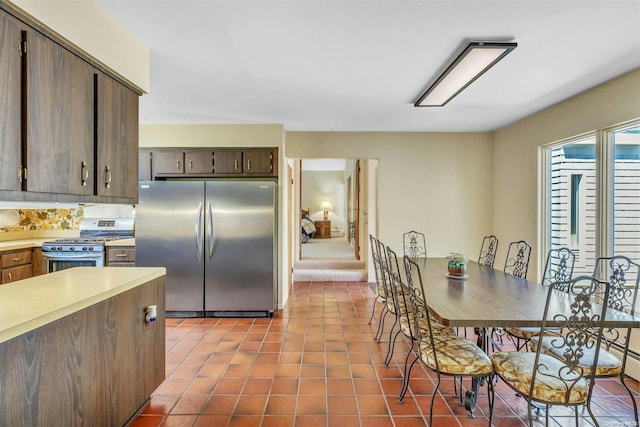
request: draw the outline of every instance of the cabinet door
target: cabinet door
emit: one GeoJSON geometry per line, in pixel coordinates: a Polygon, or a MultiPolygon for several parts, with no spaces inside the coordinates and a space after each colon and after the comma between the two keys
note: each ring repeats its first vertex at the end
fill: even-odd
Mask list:
{"type": "Polygon", "coordinates": [[[27,36],[27,165],[27,190],[35,192],[60,193],[82,195],[94,195],[94,70],[90,65],[60,46],[34,31],[28,31],[27,36]]]}
{"type": "Polygon", "coordinates": [[[104,74],[98,74],[96,79],[97,89],[97,159],[96,172],[97,194],[103,196],[137,198],[138,156],[138,96],[126,87],[104,74]]]}
{"type": "Polygon", "coordinates": [[[185,174],[209,174],[213,173],[213,153],[209,150],[194,150],[184,152],[185,158],[185,174]]]}
{"type": "Polygon", "coordinates": [[[2,271],[2,284],[5,284],[28,278],[32,277],[32,268],[31,264],[26,265],[4,269],[2,271]]]}
{"type": "Polygon", "coordinates": [[[271,175],[273,171],[273,154],[271,149],[253,149],[243,151],[244,164],[243,173],[246,174],[250,174],[271,175]]]}
{"type": "Polygon", "coordinates": [[[151,152],[150,150],[140,149],[138,156],[138,181],[149,181],[152,179],[151,152]]]}
{"type": "Polygon", "coordinates": [[[43,267],[42,248],[32,248],[32,276],[36,277],[43,274],[43,267]]]}
{"type": "Polygon", "coordinates": [[[4,11],[0,11],[0,152],[2,156],[2,167],[0,171],[0,190],[21,190],[21,185],[18,173],[22,163],[21,151],[21,58],[17,47],[21,37],[21,31],[16,21],[7,15],[4,11]]]}
{"type": "Polygon", "coordinates": [[[184,174],[184,155],[183,151],[167,150],[165,151],[154,151],[152,155],[153,157],[153,175],[164,174],[184,174]]]}
{"type": "Polygon", "coordinates": [[[214,174],[241,174],[243,170],[242,168],[243,164],[243,152],[239,150],[220,150],[214,152],[214,174]]]}

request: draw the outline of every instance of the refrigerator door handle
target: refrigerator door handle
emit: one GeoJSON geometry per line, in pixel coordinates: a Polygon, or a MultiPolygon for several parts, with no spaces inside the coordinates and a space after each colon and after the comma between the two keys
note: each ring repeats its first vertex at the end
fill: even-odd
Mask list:
{"type": "Polygon", "coordinates": [[[214,229],[212,207],[210,201],[207,204],[207,226],[208,258],[209,261],[212,258],[214,246],[214,229]]]}
{"type": "Polygon", "coordinates": [[[198,205],[196,218],[195,223],[195,235],[196,245],[198,260],[200,263],[202,260],[202,256],[203,252],[202,243],[203,239],[202,238],[201,222],[202,218],[203,206],[202,202],[198,205]]]}

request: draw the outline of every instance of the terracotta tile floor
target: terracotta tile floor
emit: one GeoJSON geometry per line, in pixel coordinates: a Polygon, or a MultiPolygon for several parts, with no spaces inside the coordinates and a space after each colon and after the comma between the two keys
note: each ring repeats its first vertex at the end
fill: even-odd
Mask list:
{"type": "MultiPolygon", "coordinates": [[[[430,398],[434,385],[432,372],[419,364],[414,368],[409,390],[403,404],[396,402],[402,379],[401,371],[407,346],[400,338],[390,368],[382,365],[386,352],[386,342],[378,344],[373,341],[374,326],[367,325],[374,297],[367,283],[347,282],[296,282],[287,306],[278,318],[270,319],[171,319],[166,320],[167,354],[166,379],[152,396],[150,402],[132,423],[134,427],[169,426],[287,427],[291,426],[394,427],[423,426],[427,424],[430,398]]],[[[594,406],[601,426],[631,426],[633,414],[629,399],[616,379],[598,380],[594,406]]],[[[433,426],[486,426],[487,394],[481,395],[473,420],[454,396],[451,379],[442,384],[435,401],[433,426]]],[[[494,417],[494,426],[523,426],[526,418],[526,403],[503,384],[498,384],[494,417]]],[[[562,407],[552,409],[551,426],[574,426],[572,412],[562,407]]],[[[639,382],[631,381],[638,401],[640,397],[639,382]]],[[[581,419],[581,425],[592,425],[585,419],[581,419]]]]}

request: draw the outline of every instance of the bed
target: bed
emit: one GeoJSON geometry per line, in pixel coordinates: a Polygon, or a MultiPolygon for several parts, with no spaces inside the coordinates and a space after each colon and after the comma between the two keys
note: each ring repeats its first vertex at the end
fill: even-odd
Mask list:
{"type": "Polygon", "coordinates": [[[313,237],[314,233],[316,232],[316,228],[314,223],[309,217],[309,210],[301,210],[302,215],[301,222],[301,239],[302,243],[306,243],[309,239],[313,237]]]}

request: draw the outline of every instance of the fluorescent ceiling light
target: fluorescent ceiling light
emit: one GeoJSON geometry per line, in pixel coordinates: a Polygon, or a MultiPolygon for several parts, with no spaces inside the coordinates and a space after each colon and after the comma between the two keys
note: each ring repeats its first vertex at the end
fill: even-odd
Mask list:
{"type": "Polygon", "coordinates": [[[471,42],[458,56],[415,103],[415,107],[443,106],[516,47],[518,43],[475,42],[471,42]]]}

